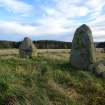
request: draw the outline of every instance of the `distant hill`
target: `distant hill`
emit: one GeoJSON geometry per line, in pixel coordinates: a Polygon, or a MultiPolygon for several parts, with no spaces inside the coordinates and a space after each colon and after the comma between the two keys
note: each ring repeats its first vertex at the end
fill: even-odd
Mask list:
{"type": "Polygon", "coordinates": [[[3,48],[18,48],[19,46],[19,42],[11,41],[0,41],[0,46],[1,50],[3,48]]]}
{"type": "Polygon", "coordinates": [[[95,45],[97,48],[105,48],[105,42],[96,42],[95,45]]]}
{"type": "MultiPolygon", "coordinates": [[[[36,46],[37,48],[42,49],[66,49],[71,48],[71,42],[55,41],[49,40],[40,40],[38,41],[33,41],[33,42],[36,46]]],[[[5,41],[0,41],[0,46],[1,50],[3,48],[19,48],[19,46],[21,42],[5,41]]]]}
{"type": "Polygon", "coordinates": [[[34,44],[38,47],[36,48],[45,49],[68,49],[69,48],[70,50],[71,46],[71,42],[55,41],[49,40],[40,40],[38,41],[34,41],[34,44]]]}
{"type": "MultiPolygon", "coordinates": [[[[38,49],[70,49],[72,45],[72,43],[70,42],[59,41],[49,40],[40,40],[38,41],[33,41],[34,45],[35,44],[38,49]]],[[[0,49],[9,48],[19,48],[19,46],[21,42],[9,41],[0,41],[0,49]]],[[[95,47],[100,48],[104,48],[105,46],[105,42],[96,42],[95,45],[95,47]]]]}

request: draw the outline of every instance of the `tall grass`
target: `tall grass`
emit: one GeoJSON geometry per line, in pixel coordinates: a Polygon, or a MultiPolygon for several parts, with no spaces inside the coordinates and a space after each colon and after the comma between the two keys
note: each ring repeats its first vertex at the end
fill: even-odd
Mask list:
{"type": "Polygon", "coordinates": [[[65,52],[61,54],[51,53],[47,53],[49,54],[43,53],[40,54],[36,57],[31,58],[33,59],[22,59],[18,57],[5,57],[0,59],[0,105],[105,105],[105,80],[96,77],[95,75],[88,71],[80,70],[76,70],[70,66],[67,52],[65,52]]]}

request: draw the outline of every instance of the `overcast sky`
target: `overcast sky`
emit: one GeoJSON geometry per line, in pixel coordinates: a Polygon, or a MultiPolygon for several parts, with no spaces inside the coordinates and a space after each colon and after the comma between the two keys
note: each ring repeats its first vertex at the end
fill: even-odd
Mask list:
{"type": "Polygon", "coordinates": [[[26,35],[34,40],[55,40],[68,41],[72,41],[73,36],[76,29],[78,27],[83,24],[87,24],[91,29],[93,34],[94,41],[105,41],[105,0],[0,0],[0,40],[17,40],[15,41],[22,40],[26,35]]]}

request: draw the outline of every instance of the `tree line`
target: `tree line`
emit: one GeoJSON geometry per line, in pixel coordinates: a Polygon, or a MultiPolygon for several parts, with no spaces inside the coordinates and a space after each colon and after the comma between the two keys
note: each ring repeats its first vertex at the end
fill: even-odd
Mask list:
{"type": "MultiPolygon", "coordinates": [[[[49,40],[41,40],[37,41],[33,41],[33,42],[38,49],[70,49],[72,45],[72,43],[70,42],[57,41],[49,40]]],[[[9,48],[19,48],[19,46],[21,42],[22,41],[17,42],[13,41],[0,41],[0,49],[9,48]]],[[[98,42],[94,43],[95,45],[95,47],[100,48],[105,48],[105,42],[98,42]]]]}

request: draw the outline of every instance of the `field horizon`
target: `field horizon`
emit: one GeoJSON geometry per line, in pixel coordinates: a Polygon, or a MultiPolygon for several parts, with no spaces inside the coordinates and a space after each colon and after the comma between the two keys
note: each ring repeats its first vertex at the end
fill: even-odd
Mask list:
{"type": "MultiPolygon", "coordinates": [[[[72,42],[59,41],[55,40],[35,40],[37,41],[33,40],[33,42],[38,49],[71,49],[72,43],[72,42]]],[[[19,48],[19,46],[22,40],[18,41],[12,41],[4,40],[0,40],[0,49],[5,49],[10,48],[8,49],[13,48],[19,48]]],[[[94,42],[95,47],[98,48],[105,48],[105,42],[94,42]]]]}

